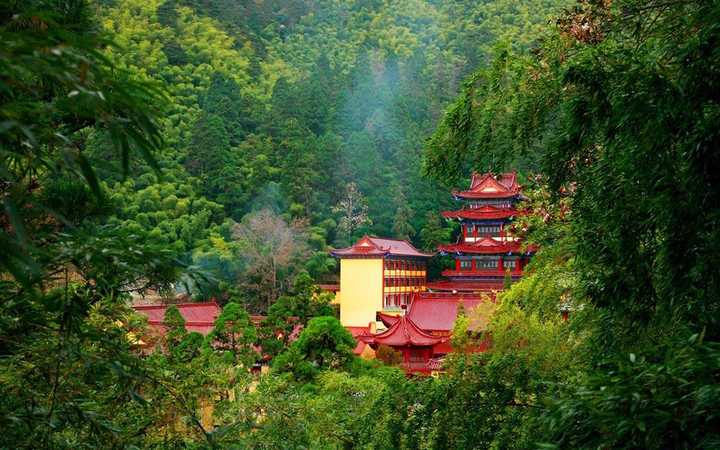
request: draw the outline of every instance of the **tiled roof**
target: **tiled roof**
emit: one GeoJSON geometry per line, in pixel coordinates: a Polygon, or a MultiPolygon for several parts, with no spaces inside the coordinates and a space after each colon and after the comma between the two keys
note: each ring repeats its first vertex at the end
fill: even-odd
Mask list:
{"type": "Polygon", "coordinates": [[[477,295],[469,294],[427,293],[420,293],[413,301],[407,315],[418,327],[428,332],[448,332],[452,330],[457,317],[459,304],[462,304],[466,312],[473,309],[483,302],[492,300],[477,295]]]}
{"type": "MultiPolygon", "coordinates": [[[[174,304],[178,309],[185,320],[185,327],[188,332],[198,332],[204,335],[208,335],[214,329],[214,323],[216,319],[223,310],[214,300],[210,302],[184,303],[174,304]]],[[[173,304],[145,304],[143,305],[132,305],[133,309],[137,312],[144,315],[148,318],[148,325],[153,331],[161,335],[165,334],[166,328],[163,323],[166,309],[173,304]]],[[[295,342],[304,328],[302,324],[298,322],[298,317],[289,317],[288,320],[295,322],[291,331],[288,337],[288,342],[295,342]]],[[[260,327],[266,316],[258,315],[250,315],[250,320],[256,327],[260,327]]],[[[253,345],[253,349],[262,355],[262,347],[253,345]]]]}
{"type": "Polygon", "coordinates": [[[511,253],[515,254],[524,253],[534,253],[535,247],[530,245],[524,252],[519,241],[508,241],[504,242],[495,240],[489,237],[485,237],[478,241],[470,243],[462,243],[437,246],[440,252],[453,253],[486,254],[496,254],[511,253]]]}
{"type": "Polygon", "coordinates": [[[362,354],[368,344],[359,338],[359,336],[369,334],[370,328],[369,326],[362,327],[358,326],[346,326],[345,328],[352,334],[356,341],[356,345],[354,349],[353,348],[353,353],[358,356],[362,354]]]}
{"type": "MultiPolygon", "coordinates": [[[[209,302],[195,303],[180,303],[175,305],[185,320],[185,326],[188,331],[194,331],[206,335],[212,330],[215,320],[221,312],[221,307],[214,301],[209,302]]],[[[134,310],[148,317],[148,324],[162,333],[164,332],[165,328],[163,324],[165,313],[170,304],[152,304],[150,305],[133,305],[134,310]]]]}
{"type": "Polygon", "coordinates": [[[378,345],[386,345],[395,347],[412,346],[433,346],[448,339],[446,338],[434,336],[427,333],[419,327],[408,316],[401,316],[399,320],[392,325],[389,329],[381,333],[370,335],[361,335],[357,338],[369,344],[378,345]]]}
{"type": "Polygon", "coordinates": [[[431,290],[446,291],[469,292],[489,292],[502,290],[504,286],[504,274],[501,274],[497,280],[489,281],[463,280],[440,280],[433,282],[427,283],[427,288],[431,290]]]}
{"type": "Polygon", "coordinates": [[[399,321],[399,315],[387,314],[382,312],[378,312],[377,314],[377,318],[387,327],[391,327],[398,319],[399,321]]]}
{"type": "Polygon", "coordinates": [[[469,220],[482,220],[503,219],[508,218],[522,214],[524,214],[513,208],[500,208],[490,205],[485,205],[481,207],[465,209],[454,211],[444,211],[440,214],[446,218],[464,219],[469,220]]]}
{"type": "Polygon", "coordinates": [[[363,334],[367,334],[369,332],[370,328],[369,326],[361,327],[363,326],[345,326],[345,328],[354,336],[352,337],[356,337],[363,334]]]}
{"type": "Polygon", "coordinates": [[[490,173],[481,174],[473,173],[469,190],[452,192],[455,196],[463,198],[476,199],[508,198],[516,196],[520,194],[520,186],[517,182],[517,175],[514,171],[509,173],[502,173],[496,176],[490,173]]]}
{"type": "Polygon", "coordinates": [[[422,257],[426,258],[434,255],[423,253],[418,250],[408,242],[404,240],[400,240],[365,236],[359,240],[352,246],[347,248],[332,250],[331,255],[338,257],[372,257],[395,256],[422,257]]]}

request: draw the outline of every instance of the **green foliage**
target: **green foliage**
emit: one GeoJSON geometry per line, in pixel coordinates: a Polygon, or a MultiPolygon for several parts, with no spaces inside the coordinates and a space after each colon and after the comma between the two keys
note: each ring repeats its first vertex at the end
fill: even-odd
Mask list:
{"type": "Polygon", "coordinates": [[[440,215],[435,212],[427,212],[426,224],[420,231],[420,236],[422,244],[422,248],[426,251],[435,251],[438,245],[449,241],[450,239],[451,229],[443,226],[440,215]]]}
{"type": "Polygon", "coordinates": [[[411,212],[407,205],[403,202],[397,209],[394,221],[393,228],[394,237],[405,240],[411,240],[411,237],[415,234],[415,230],[410,222],[411,216],[411,212]]]}
{"type": "Polygon", "coordinates": [[[379,447],[389,448],[392,437],[383,421],[385,413],[382,409],[387,397],[392,395],[390,386],[381,377],[362,376],[356,377],[340,372],[325,372],[318,378],[318,392],[306,403],[306,411],[309,436],[314,445],[320,448],[345,448],[364,443],[373,443],[379,447]],[[375,423],[376,427],[368,427],[367,423],[375,423]],[[343,425],[338,426],[339,418],[343,425]]]}
{"type": "Polygon", "coordinates": [[[178,309],[175,305],[171,305],[166,309],[163,321],[163,324],[166,329],[166,340],[168,348],[171,352],[180,344],[187,335],[187,331],[185,327],[185,321],[178,309]]]}
{"type": "Polygon", "coordinates": [[[458,353],[464,353],[469,349],[469,345],[471,341],[469,326],[470,322],[461,304],[458,308],[457,317],[453,325],[451,341],[453,350],[458,353]]]}
{"type": "Polygon", "coordinates": [[[678,342],[672,347],[648,347],[640,354],[617,355],[611,360],[603,361],[602,369],[583,374],[581,379],[572,379],[564,386],[560,400],[549,399],[551,415],[538,418],[538,424],[545,432],[543,438],[557,448],[595,448],[600,445],[615,448],[717,448],[720,442],[717,426],[719,419],[717,405],[720,394],[716,380],[720,359],[717,343],[704,343],[697,334],[688,342],[678,342]]]}
{"type": "Polygon", "coordinates": [[[5,281],[2,288],[2,305],[0,329],[3,359],[0,369],[0,424],[5,432],[0,437],[0,446],[11,448],[76,448],[86,446],[121,445],[132,440],[131,434],[138,429],[123,422],[116,412],[131,404],[143,404],[138,389],[144,372],[143,361],[132,352],[123,327],[117,326],[116,321],[123,322],[127,316],[127,308],[108,298],[98,298],[89,286],[76,284],[43,293],[29,292],[5,281]]]}
{"type": "MultiPolygon", "coordinates": [[[[499,170],[522,160],[524,167],[542,170],[537,194],[528,207],[538,216],[520,221],[521,229],[544,246],[530,267],[537,272],[513,286],[504,298],[492,329],[494,353],[533,369],[541,384],[527,384],[538,415],[526,414],[518,424],[530,443],[541,441],[564,448],[688,448],[717,446],[716,413],[704,406],[716,396],[708,381],[720,329],[717,325],[717,228],[718,200],[717,165],[717,103],[717,52],[711,49],[718,38],[716,23],[720,8],[705,2],[659,3],[626,2],[581,2],[561,16],[540,47],[531,54],[501,48],[492,66],[479,70],[469,81],[427,146],[426,172],[451,181],[463,177],[469,167],[499,170]],[[570,322],[562,325],[556,313],[561,309],[570,312],[570,322]],[[556,349],[557,358],[548,359],[550,349],[556,349]]],[[[525,391],[520,372],[511,376],[518,392],[525,391]]]]}
{"type": "Polygon", "coordinates": [[[302,273],[296,278],[292,292],[280,297],[268,310],[267,317],[263,322],[260,331],[260,342],[264,353],[271,356],[280,353],[288,344],[294,330],[300,326],[304,327],[311,318],[321,316],[328,316],[333,315],[334,311],[330,304],[332,294],[321,292],[307,273],[302,273]]]}
{"type": "MultiPolygon", "coordinates": [[[[541,40],[536,32],[562,1],[265,1],[261,2],[126,0],[62,3],[37,0],[1,6],[0,154],[3,201],[0,312],[0,446],[9,448],[148,447],[327,448],[531,448],[543,442],[565,448],[629,447],[684,448],[717,446],[717,241],[716,75],[718,7],[698,1],[642,6],[629,1],[579,3],[541,40]],[[425,171],[457,184],[473,169],[499,168],[542,169],[548,178],[532,178],[526,207],[536,215],[519,218],[516,230],[543,247],[521,281],[501,296],[487,331],[493,350],[483,355],[456,354],[447,358],[448,373],[439,379],[408,380],[400,370],[353,357],[354,339],[332,315],[329,295],[319,292],[314,280],[332,276],[337,264],[327,256],[328,244],[343,245],[364,233],[412,238],[429,251],[452,236],[436,212],[450,204],[446,185],[421,177],[420,155],[424,141],[457,91],[461,91],[428,144],[425,171]],[[225,306],[208,338],[187,330],[177,307],[166,310],[167,344],[140,359],[138,345],[152,343],[152,336],[126,308],[131,295],[151,291],[171,296],[181,280],[198,297],[216,296],[225,306]],[[256,361],[255,345],[274,358],[272,373],[252,382],[246,368],[256,361]],[[268,315],[258,331],[245,308],[268,315]],[[190,263],[203,268],[203,278],[185,270],[190,263]],[[571,310],[569,323],[559,319],[559,308],[571,310]],[[213,406],[214,427],[206,423],[207,406],[213,406]],[[305,328],[293,343],[289,338],[298,325],[305,328]],[[461,87],[458,81],[477,68],[478,72],[461,87]]],[[[456,321],[455,346],[475,346],[473,310],[456,321]]],[[[378,357],[393,365],[400,355],[381,347],[378,357]]]]}
{"type": "Polygon", "coordinates": [[[257,360],[258,356],[256,351],[252,347],[257,338],[257,334],[255,326],[251,321],[247,311],[240,305],[234,302],[230,302],[224,306],[222,312],[216,320],[213,330],[208,337],[208,341],[209,345],[216,346],[218,350],[223,351],[230,355],[230,360],[233,365],[241,364],[245,367],[249,367],[257,360]]]}
{"type": "Polygon", "coordinates": [[[108,222],[139,235],[146,235],[155,242],[175,251],[178,256],[188,260],[187,253],[200,246],[204,239],[208,239],[209,231],[222,222],[223,216],[222,206],[199,195],[189,186],[179,181],[169,181],[146,185],[147,180],[142,177],[136,180],[114,185],[114,193],[109,197],[118,208],[108,222]]]}
{"type": "Polygon", "coordinates": [[[337,318],[324,316],[311,319],[296,341],[292,343],[286,351],[276,357],[273,363],[273,368],[278,371],[292,373],[296,379],[310,381],[321,370],[346,370],[350,368],[354,358],[352,351],[355,346],[355,341],[351,334],[341,325],[337,318]]]}
{"type": "Polygon", "coordinates": [[[90,127],[105,131],[111,137],[116,153],[120,157],[123,175],[128,173],[131,153],[139,152],[151,166],[158,167],[151,153],[160,147],[162,138],[153,114],[160,103],[161,95],[154,85],[138,81],[129,73],[114,66],[100,51],[111,42],[95,28],[89,8],[85,2],[74,2],[61,10],[53,2],[32,1],[4,4],[0,11],[0,37],[4,43],[0,65],[3,78],[0,84],[0,172],[6,185],[3,189],[3,231],[0,237],[0,267],[25,283],[42,275],[42,269],[27,251],[33,246],[32,229],[27,228],[37,211],[53,206],[41,204],[32,194],[44,180],[69,174],[82,178],[98,200],[102,197],[102,188],[83,148],[85,133],[90,127]]]}
{"type": "MultiPolygon", "coordinates": [[[[160,161],[176,172],[181,163],[197,181],[180,172],[177,181],[194,185],[193,190],[224,207],[226,215],[238,221],[251,210],[263,209],[264,193],[277,188],[272,208],[316,225],[335,215],[332,208],[343,200],[347,185],[354,182],[367,205],[366,218],[352,225],[354,214],[339,214],[337,226],[329,230],[325,243],[345,244],[362,233],[413,237],[427,222],[423,212],[438,210],[438,205],[449,204],[446,187],[422,178],[418,169],[424,138],[430,133],[445,106],[457,90],[459,80],[480,61],[484,61],[495,38],[502,36],[524,48],[536,38],[526,31],[544,22],[556,5],[554,1],[493,2],[481,5],[465,2],[431,2],[411,0],[347,5],[341,2],[265,2],[243,5],[226,2],[119,0],[99,9],[104,29],[114,34],[123,51],[111,49],[108,54],[121,65],[168,88],[167,114],[161,125],[168,144],[160,161]]],[[[329,263],[318,256],[309,269],[316,276],[327,276],[329,263]]],[[[92,154],[107,154],[107,143],[89,146],[92,154]]]]}

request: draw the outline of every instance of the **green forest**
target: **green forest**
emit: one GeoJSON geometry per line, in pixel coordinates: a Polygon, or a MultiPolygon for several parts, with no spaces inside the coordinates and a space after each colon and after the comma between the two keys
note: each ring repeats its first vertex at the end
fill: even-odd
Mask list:
{"type": "MultiPolygon", "coordinates": [[[[4,0],[0,6],[0,384],[0,448],[473,449],[720,449],[720,2],[692,0],[4,0]],[[459,230],[438,213],[453,206],[451,189],[466,187],[472,172],[519,171],[530,213],[519,220],[517,232],[539,249],[523,279],[498,295],[496,312],[483,335],[468,334],[466,317],[457,319],[446,372],[438,377],[407,377],[390,354],[370,361],[354,356],[355,339],[340,323],[331,296],[317,286],[338,282],[338,262],[328,253],[368,235],[405,239],[426,252],[455,239],[459,230]],[[223,309],[208,336],[189,330],[177,308],[169,306],[163,320],[167,331],[155,352],[138,349],[149,325],[130,305],[140,298],[215,300],[223,309]],[[250,374],[259,346],[270,359],[268,374],[250,374]],[[465,351],[490,336],[493,346],[482,354],[465,351]]],[[[436,275],[449,262],[437,256],[428,271],[436,275]]]]}

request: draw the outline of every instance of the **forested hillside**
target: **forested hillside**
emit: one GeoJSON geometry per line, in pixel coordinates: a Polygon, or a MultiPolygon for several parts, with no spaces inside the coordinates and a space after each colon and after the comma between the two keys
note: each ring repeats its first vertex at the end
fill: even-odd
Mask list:
{"type": "MultiPolygon", "coordinates": [[[[328,245],[342,246],[365,233],[412,239],[419,247],[434,248],[439,224],[437,212],[450,201],[447,188],[421,175],[422,146],[468,73],[488,60],[495,47],[506,45],[527,49],[561,3],[557,1],[432,2],[428,1],[307,1],[275,2],[121,0],[101,2],[96,8],[102,29],[111,35],[118,46],[108,52],[113,61],[142,79],[154,81],[166,92],[161,123],[165,145],[157,157],[164,174],[160,185],[151,171],[134,164],[133,175],[117,189],[122,212],[114,218],[137,232],[144,230],[177,249],[180,258],[228,284],[266,270],[261,261],[247,259],[233,224],[247,222],[260,210],[270,210],[294,235],[292,253],[279,278],[287,285],[298,270],[306,269],[318,280],[332,280],[335,264],[327,255],[328,245]]],[[[100,133],[88,135],[87,151],[98,163],[107,160],[114,151],[100,133]]],[[[254,300],[270,287],[261,279],[245,285],[245,294],[254,300]]],[[[192,288],[198,298],[220,294],[215,282],[192,288]]],[[[118,168],[106,167],[102,177],[110,186],[120,182],[118,168]]],[[[269,230],[256,229],[253,236],[269,230]]]]}
{"type": "Polygon", "coordinates": [[[429,1],[40,0],[0,2],[0,448],[475,449],[720,449],[720,150],[720,5],[701,0],[429,1]],[[427,249],[454,233],[436,214],[449,202],[448,188],[464,185],[471,170],[495,171],[521,170],[524,198],[511,230],[538,251],[519,279],[485,304],[479,329],[477,311],[459,307],[439,377],[407,377],[395,349],[378,346],[375,360],[356,357],[356,339],[336,318],[330,295],[316,286],[337,274],[327,249],[347,244],[364,233],[407,238],[427,249]],[[202,333],[179,310],[214,297],[218,314],[202,333]],[[130,306],[144,296],[191,303],[168,306],[155,325],[130,306]]]}

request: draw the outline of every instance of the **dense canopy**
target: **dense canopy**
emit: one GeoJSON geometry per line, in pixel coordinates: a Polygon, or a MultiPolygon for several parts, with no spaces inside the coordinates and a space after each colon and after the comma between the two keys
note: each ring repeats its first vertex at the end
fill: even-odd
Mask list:
{"type": "MultiPolygon", "coordinates": [[[[700,0],[10,0],[0,6],[0,448],[373,448],[388,449],[568,448],[720,448],[720,5],[700,0]],[[421,256],[440,247],[452,252],[459,231],[439,213],[454,210],[451,194],[472,198],[473,187],[526,195],[513,230],[524,238],[514,251],[537,252],[524,277],[495,299],[454,306],[454,317],[413,310],[422,320],[442,322],[443,337],[415,332],[415,318],[387,319],[394,337],[443,340],[452,326],[452,354],[435,364],[445,370],[438,378],[409,378],[397,366],[399,356],[386,346],[369,362],[352,354],[357,342],[334,316],[333,295],[317,287],[337,281],[332,249],[348,248],[365,234],[374,237],[379,253],[409,239],[421,256]],[[200,327],[185,318],[188,303],[212,300],[212,313],[200,327]],[[179,303],[138,309],[153,312],[149,320],[130,306],[139,303],[179,303]],[[477,177],[473,173],[517,173],[517,178],[477,177]],[[482,354],[462,351],[484,345],[482,354]]],[[[446,218],[491,217],[492,207],[445,215],[446,218]]],[[[448,260],[435,257],[428,273],[440,273],[448,260]]]]}

